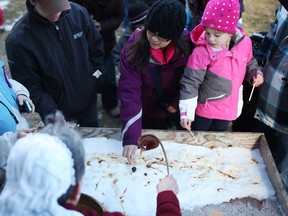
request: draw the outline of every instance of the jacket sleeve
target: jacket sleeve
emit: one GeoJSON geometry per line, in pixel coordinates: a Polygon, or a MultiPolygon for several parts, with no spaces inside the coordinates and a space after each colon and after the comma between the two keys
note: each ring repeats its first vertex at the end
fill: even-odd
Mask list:
{"type": "Polygon", "coordinates": [[[36,108],[36,113],[37,111],[44,120],[45,116],[56,111],[57,110],[57,106],[55,102],[49,94],[44,91],[42,83],[42,79],[39,75],[37,69],[37,62],[35,58],[31,54],[28,50],[26,50],[17,43],[17,39],[11,38],[12,39],[7,39],[5,44],[6,48],[6,52],[11,73],[12,77],[26,87],[30,93],[31,98],[36,108]]]}
{"type": "Polygon", "coordinates": [[[142,126],[142,112],[141,89],[141,83],[142,85],[141,76],[141,72],[135,70],[128,64],[127,59],[127,54],[131,41],[130,39],[124,48],[121,53],[120,58],[120,75],[118,87],[118,94],[121,101],[121,110],[120,117],[122,125],[122,133],[123,145],[134,144],[132,145],[137,145],[137,140],[141,134],[142,126]]]}
{"type": "Polygon", "coordinates": [[[251,84],[252,84],[252,80],[254,80],[251,78],[257,74],[261,74],[263,75],[263,74],[260,70],[260,66],[259,68],[257,61],[254,57],[248,62],[246,69],[246,73],[245,80],[251,84]]]}
{"type": "Polygon", "coordinates": [[[103,73],[104,71],[104,45],[102,37],[99,31],[95,25],[94,25],[93,21],[87,12],[86,16],[89,20],[87,22],[89,26],[89,30],[86,35],[86,39],[88,43],[89,49],[89,60],[91,63],[93,67],[94,71],[99,70],[103,73]]]}
{"type": "Polygon", "coordinates": [[[204,79],[208,65],[209,65],[210,61],[207,60],[209,59],[202,56],[200,51],[199,53],[197,48],[195,48],[190,56],[182,78],[180,82],[180,98],[179,105],[180,115],[181,119],[189,119],[193,121],[194,121],[195,115],[195,110],[197,106],[198,92],[199,89],[204,79]]]}
{"type": "Polygon", "coordinates": [[[157,197],[157,205],[156,216],[180,216],[181,214],[179,202],[177,197],[174,193],[173,191],[164,191],[160,193],[159,193],[157,197]]]}
{"type": "Polygon", "coordinates": [[[15,80],[11,79],[9,79],[9,81],[12,85],[12,87],[14,91],[17,96],[20,95],[25,95],[26,97],[30,97],[29,90],[28,92],[27,88],[20,83],[15,80]]]}

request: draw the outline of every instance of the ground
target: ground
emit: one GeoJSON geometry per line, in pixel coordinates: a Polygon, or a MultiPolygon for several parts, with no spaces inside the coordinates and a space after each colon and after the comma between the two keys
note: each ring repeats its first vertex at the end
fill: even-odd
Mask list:
{"type": "MultiPolygon", "coordinates": [[[[252,35],[254,32],[267,30],[270,28],[270,24],[274,21],[275,17],[275,9],[278,4],[278,0],[261,0],[256,2],[255,0],[244,0],[245,10],[243,14],[243,26],[248,36],[252,35]]],[[[9,4],[4,10],[5,20],[5,24],[8,26],[14,23],[15,21],[20,18],[23,13],[26,9],[25,2],[24,0],[10,0],[9,4]]],[[[100,127],[116,128],[120,127],[120,121],[110,117],[102,108],[101,103],[99,103],[99,121],[100,127]]],[[[4,42],[6,38],[9,33],[9,29],[0,34],[0,57],[6,64],[9,76],[9,68],[8,68],[4,42]]],[[[26,115],[31,127],[35,126],[41,121],[38,114],[37,113],[33,114],[26,115]]],[[[117,37],[123,32],[121,28],[117,32],[117,37]]]]}

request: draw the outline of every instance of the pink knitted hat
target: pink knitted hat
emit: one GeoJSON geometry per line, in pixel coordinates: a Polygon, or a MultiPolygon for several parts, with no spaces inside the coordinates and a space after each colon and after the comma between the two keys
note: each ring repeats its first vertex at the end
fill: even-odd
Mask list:
{"type": "Polygon", "coordinates": [[[238,21],[240,14],[240,8],[239,1],[237,0],[210,0],[207,4],[204,11],[202,18],[201,23],[204,27],[208,27],[221,31],[233,34],[236,32],[238,21]]]}

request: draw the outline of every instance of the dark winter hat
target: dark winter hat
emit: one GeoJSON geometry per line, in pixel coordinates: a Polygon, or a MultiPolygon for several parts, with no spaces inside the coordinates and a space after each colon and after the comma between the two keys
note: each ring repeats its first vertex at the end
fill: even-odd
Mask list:
{"type": "Polygon", "coordinates": [[[158,0],[151,6],[148,13],[144,24],[145,28],[153,33],[158,35],[161,37],[175,41],[179,39],[184,29],[186,21],[186,15],[185,8],[182,3],[178,0],[158,0]]]}
{"type": "Polygon", "coordinates": [[[130,23],[134,24],[142,21],[146,18],[149,8],[149,7],[146,3],[142,2],[136,2],[131,5],[130,6],[128,10],[128,18],[130,22],[130,23]]]}

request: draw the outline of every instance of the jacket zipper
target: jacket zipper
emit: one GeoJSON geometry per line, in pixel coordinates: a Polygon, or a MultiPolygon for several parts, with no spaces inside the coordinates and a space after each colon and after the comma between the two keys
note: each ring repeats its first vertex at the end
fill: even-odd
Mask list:
{"type": "MultiPolygon", "coordinates": [[[[75,70],[73,69],[75,68],[73,63],[70,58],[68,49],[67,49],[66,45],[63,41],[59,26],[55,23],[55,28],[58,34],[60,40],[64,49],[69,62],[70,62],[71,70],[71,71],[75,70]]],[[[74,85],[75,84],[77,83],[77,77],[73,75],[72,77],[74,85]]],[[[79,85],[74,87],[80,89],[79,85]]],[[[73,73],[75,74],[77,74],[77,73],[73,73]]],[[[72,74],[74,74],[72,73],[70,73],[72,74]]]]}
{"type": "Polygon", "coordinates": [[[62,36],[59,28],[57,24],[55,24],[55,27],[58,34],[60,40],[62,41],[62,36]]]}
{"type": "Polygon", "coordinates": [[[227,95],[226,93],[215,97],[213,97],[207,98],[206,101],[214,100],[219,99],[227,95]]]}
{"type": "Polygon", "coordinates": [[[215,97],[213,97],[207,98],[205,104],[205,109],[209,101],[214,100],[220,99],[227,95],[226,93],[215,97]]]}

